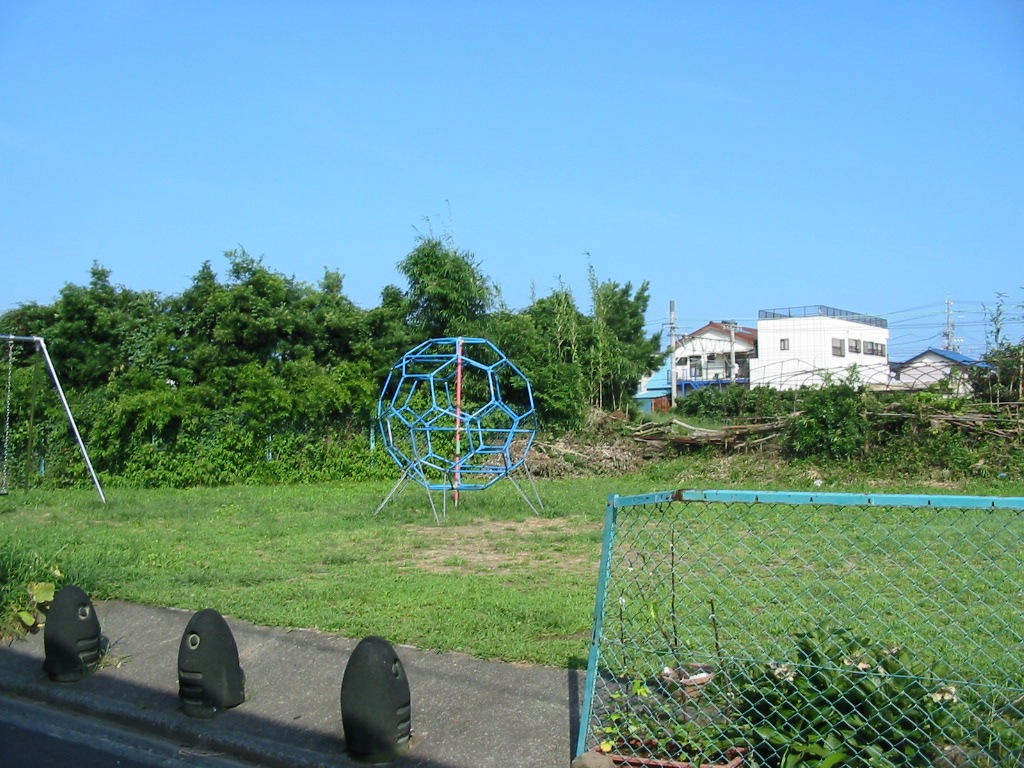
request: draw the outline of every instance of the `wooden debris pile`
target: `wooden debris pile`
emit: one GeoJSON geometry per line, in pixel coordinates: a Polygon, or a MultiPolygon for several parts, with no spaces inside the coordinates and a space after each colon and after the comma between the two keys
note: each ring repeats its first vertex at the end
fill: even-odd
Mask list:
{"type": "MultiPolygon", "coordinates": [[[[590,431],[582,435],[566,435],[534,442],[529,459],[529,469],[537,477],[566,477],[609,476],[638,471],[646,461],[659,459],[668,451],[681,451],[714,446],[726,454],[753,449],[773,449],[778,447],[790,420],[805,413],[802,409],[773,420],[709,428],[694,426],[678,419],[633,425],[624,414],[600,414],[589,421],[590,431]]],[[[1024,447],[1024,403],[1008,403],[977,407],[971,410],[945,411],[937,407],[909,410],[901,403],[895,403],[882,410],[864,411],[863,418],[874,424],[893,419],[914,419],[927,430],[952,429],[969,436],[992,437],[1004,440],[1009,449],[1024,447]]]]}
{"type": "Polygon", "coordinates": [[[608,476],[637,471],[649,455],[645,447],[624,437],[587,442],[567,435],[552,440],[535,442],[529,458],[529,469],[537,477],[567,477],[608,476]]]}
{"type": "Polygon", "coordinates": [[[988,413],[966,412],[961,414],[936,414],[931,417],[932,427],[936,428],[942,424],[953,427],[961,431],[1001,438],[1018,444],[1024,435],[1024,421],[1017,417],[988,413]]]}
{"type": "Polygon", "coordinates": [[[956,411],[944,411],[936,409],[922,413],[901,409],[899,405],[877,412],[868,412],[865,417],[870,420],[903,419],[926,420],[932,430],[950,428],[965,434],[975,436],[993,437],[1005,440],[1010,445],[1020,445],[1024,437],[1024,403],[1006,403],[989,405],[979,409],[956,411]]]}
{"type": "Polygon", "coordinates": [[[786,423],[785,419],[753,424],[727,425],[717,429],[710,429],[692,426],[677,419],[661,423],[649,423],[638,426],[633,432],[632,436],[634,440],[663,448],[672,447],[678,449],[693,447],[716,446],[726,450],[740,450],[758,446],[775,441],[782,433],[786,423]]]}
{"type": "MultiPolygon", "coordinates": [[[[789,420],[801,415],[804,411],[796,411],[780,419],[747,424],[727,425],[714,429],[693,426],[677,419],[663,422],[652,422],[630,427],[632,439],[659,451],[672,447],[678,450],[694,447],[716,446],[727,452],[771,445],[782,435],[789,420]]],[[[914,419],[926,423],[931,430],[952,429],[967,435],[1002,439],[1010,446],[1024,445],[1024,409],[1020,403],[1009,403],[983,409],[952,412],[934,409],[926,413],[904,410],[899,404],[883,411],[867,411],[862,416],[871,423],[890,419],[914,419]]]]}

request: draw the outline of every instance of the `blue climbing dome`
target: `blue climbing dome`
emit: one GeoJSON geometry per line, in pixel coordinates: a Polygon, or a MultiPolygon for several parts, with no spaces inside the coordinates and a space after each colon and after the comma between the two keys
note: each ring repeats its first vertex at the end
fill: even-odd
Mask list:
{"type": "Polygon", "coordinates": [[[412,479],[428,490],[452,491],[458,503],[458,492],[485,489],[523,466],[535,439],[536,415],[531,386],[525,375],[490,341],[480,338],[439,338],[428,340],[406,353],[392,368],[378,402],[378,429],[389,453],[403,471],[402,479],[389,496],[404,482],[412,479]]]}

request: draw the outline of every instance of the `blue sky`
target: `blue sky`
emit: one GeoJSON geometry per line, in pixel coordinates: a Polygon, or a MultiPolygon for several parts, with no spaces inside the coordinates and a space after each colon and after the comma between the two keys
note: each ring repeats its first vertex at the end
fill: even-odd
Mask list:
{"type": "Polygon", "coordinates": [[[450,235],[458,248],[473,252],[515,310],[564,283],[588,311],[588,267],[602,280],[651,284],[650,330],[661,329],[673,299],[681,330],[724,318],[754,325],[758,309],[821,304],[887,317],[892,330],[891,357],[900,360],[940,343],[949,299],[963,351],[983,351],[986,312],[1003,292],[1011,305],[1024,301],[1024,0],[933,0],[653,2],[249,2],[181,0],[0,1],[0,312],[23,302],[50,303],[65,283],[85,284],[94,260],[111,270],[114,283],[169,294],[183,291],[205,260],[224,272],[223,252],[241,245],[271,268],[315,284],[328,266],[345,274],[345,292],[363,307],[375,306],[385,284],[405,285],[394,268],[422,234],[450,235]]]}

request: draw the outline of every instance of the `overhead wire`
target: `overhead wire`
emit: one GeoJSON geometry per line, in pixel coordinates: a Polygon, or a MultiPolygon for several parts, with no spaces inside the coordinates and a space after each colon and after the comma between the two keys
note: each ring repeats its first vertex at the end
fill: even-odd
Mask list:
{"type": "MultiPolygon", "coordinates": [[[[951,313],[953,317],[952,329],[961,349],[969,354],[980,356],[988,350],[991,344],[990,333],[997,304],[975,299],[950,299],[919,304],[873,315],[885,319],[890,330],[890,357],[896,361],[924,351],[923,347],[932,347],[944,345],[951,313]]],[[[1004,299],[1000,305],[1003,309],[1001,324],[1004,338],[1024,338],[1024,303],[1004,299]]],[[[709,319],[679,317],[675,322],[681,336],[706,325],[709,319]]],[[[647,322],[644,326],[651,330],[663,330],[668,324],[663,320],[647,322]]],[[[758,319],[737,317],[733,320],[743,326],[756,327],[758,319]]]]}

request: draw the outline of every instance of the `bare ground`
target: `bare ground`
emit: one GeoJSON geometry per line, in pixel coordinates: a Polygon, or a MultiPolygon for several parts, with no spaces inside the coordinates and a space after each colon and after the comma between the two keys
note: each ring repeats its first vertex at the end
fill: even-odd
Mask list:
{"type": "Polygon", "coordinates": [[[579,521],[531,517],[520,521],[480,521],[455,527],[424,526],[412,529],[416,535],[430,544],[415,551],[414,567],[433,573],[449,573],[455,571],[467,571],[510,572],[523,566],[549,564],[556,560],[560,568],[571,567],[589,571],[595,568],[592,555],[572,554],[557,551],[557,539],[563,538],[565,533],[579,533],[579,521]]]}

